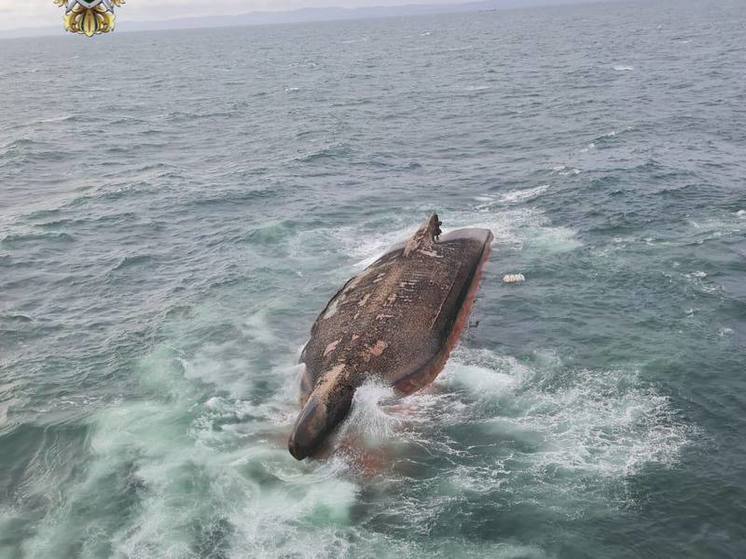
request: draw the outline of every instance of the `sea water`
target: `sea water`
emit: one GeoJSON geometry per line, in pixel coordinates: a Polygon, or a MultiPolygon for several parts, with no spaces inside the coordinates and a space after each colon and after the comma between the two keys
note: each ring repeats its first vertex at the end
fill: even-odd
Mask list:
{"type": "Polygon", "coordinates": [[[488,557],[492,558],[743,557],[746,553],[746,357],[746,26],[746,3],[689,1],[598,5],[297,25],[115,34],[90,40],[67,36],[0,41],[0,558],[488,557]],[[286,440],[298,409],[298,355],[314,319],[342,283],[436,211],[447,230],[467,226],[489,227],[496,238],[468,333],[433,387],[399,401],[381,384],[364,385],[329,457],[299,463],[288,454],[286,440]],[[525,274],[524,284],[502,284],[508,273],[525,274]]]}

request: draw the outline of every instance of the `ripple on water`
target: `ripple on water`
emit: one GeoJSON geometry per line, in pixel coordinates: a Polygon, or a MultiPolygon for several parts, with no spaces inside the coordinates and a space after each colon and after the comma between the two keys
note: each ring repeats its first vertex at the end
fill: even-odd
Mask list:
{"type": "Polygon", "coordinates": [[[0,557],[216,557],[384,557],[743,556],[742,389],[744,218],[743,116],[722,100],[740,99],[743,2],[721,3],[716,11],[692,0],[664,8],[650,2],[631,10],[595,6],[287,26],[201,30],[155,36],[115,34],[129,56],[111,56],[84,67],[96,88],[72,79],[85,60],[76,41],[3,41],[0,165],[0,376],[20,385],[0,388],[0,557]],[[327,459],[298,463],[287,453],[287,437],[298,410],[297,348],[324,303],[346,279],[412,232],[430,211],[439,211],[447,229],[479,225],[495,232],[494,252],[475,312],[483,325],[471,331],[433,387],[399,401],[380,383],[363,385],[327,459]],[[676,20],[676,36],[697,37],[682,53],[669,34],[648,23],[676,20]],[[509,290],[493,279],[524,271],[530,281],[509,290]],[[704,511],[712,527],[690,535],[704,511]],[[69,111],[81,98],[91,119],[69,111]],[[708,436],[719,446],[710,455],[700,442],[708,436]],[[646,56],[630,58],[630,37],[646,56]]]}

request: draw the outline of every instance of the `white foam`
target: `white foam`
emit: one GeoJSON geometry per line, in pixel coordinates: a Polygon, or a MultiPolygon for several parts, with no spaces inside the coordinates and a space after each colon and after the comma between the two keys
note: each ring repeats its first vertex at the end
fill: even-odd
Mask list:
{"type": "MultiPolygon", "coordinates": [[[[24,550],[28,556],[46,557],[73,533],[78,533],[80,518],[69,514],[70,508],[95,509],[113,479],[132,484],[133,506],[113,530],[98,518],[87,518],[87,532],[79,538],[81,556],[93,556],[102,534],[111,541],[113,554],[129,557],[189,557],[194,555],[195,526],[199,525],[212,550],[219,544],[226,557],[322,557],[359,555],[361,548],[377,556],[427,551],[423,542],[394,543],[353,517],[362,495],[385,495],[390,487],[401,484],[402,494],[364,501],[366,514],[383,510],[412,529],[430,527],[452,500],[497,491],[512,502],[532,501],[570,511],[577,509],[558,498],[568,499],[614,480],[624,480],[647,464],[674,465],[689,432],[665,396],[641,382],[635,370],[600,371],[566,369],[555,352],[544,352],[527,361],[487,350],[458,349],[433,387],[398,401],[388,385],[367,382],[359,389],[341,434],[374,449],[393,441],[397,445],[397,460],[380,452],[382,473],[369,480],[344,451],[322,461],[296,462],[287,452],[286,439],[297,410],[296,366],[270,371],[284,382],[270,397],[235,397],[217,386],[213,392],[203,384],[207,378],[219,383],[230,367],[161,347],[142,360],[133,372],[141,394],[140,400],[116,403],[93,416],[90,443],[92,456],[82,477],[66,494],[66,504],[51,515],[24,550]],[[440,465],[424,483],[398,472],[397,465],[424,454],[440,465]]],[[[542,550],[461,543],[453,551],[461,556],[545,557],[542,550]]],[[[206,343],[202,352],[216,356],[206,343]]]]}
{"type": "Polygon", "coordinates": [[[550,187],[547,183],[533,188],[524,189],[508,192],[504,194],[500,197],[500,202],[509,204],[520,203],[535,199],[545,193],[550,187]]]}
{"type": "Polygon", "coordinates": [[[490,229],[495,237],[494,244],[525,251],[528,257],[555,252],[564,252],[578,248],[582,243],[577,239],[576,232],[570,228],[552,226],[544,213],[538,209],[525,207],[494,207],[490,206],[476,214],[469,212],[457,212],[452,214],[449,223],[454,229],[462,227],[476,227],[490,229]]]}
{"type": "MultiPolygon", "coordinates": [[[[672,468],[678,461],[681,451],[696,430],[680,420],[669,399],[641,381],[635,370],[567,370],[553,353],[539,355],[532,360],[537,369],[485,350],[479,351],[461,349],[455,354],[436,384],[440,389],[440,405],[431,407],[419,406],[418,412],[426,416],[411,424],[437,430],[443,424],[479,425],[483,433],[520,441],[521,452],[501,449],[501,445],[476,447],[479,451],[465,450],[470,458],[464,458],[465,467],[454,471],[452,481],[465,489],[487,491],[497,487],[527,496],[542,493],[546,499],[553,499],[559,494],[576,495],[608,481],[622,481],[637,473],[648,463],[672,468]],[[455,406],[464,387],[472,403],[463,407],[455,406]],[[574,486],[582,476],[586,488],[574,486]],[[485,467],[485,459],[494,455],[488,462],[496,468],[485,467]]],[[[456,441],[444,442],[450,453],[464,457],[464,448],[456,441]]],[[[423,444],[428,444],[428,436],[413,437],[423,444]]],[[[439,435],[431,434],[430,438],[437,443],[439,435]]],[[[442,451],[443,440],[437,448],[442,451]]]]}
{"type": "Polygon", "coordinates": [[[509,368],[515,363],[517,368],[517,363],[510,361],[500,365],[500,369],[505,367],[509,370],[496,370],[487,366],[469,365],[456,361],[448,367],[448,372],[441,381],[454,388],[463,387],[475,396],[482,398],[495,398],[509,395],[519,386],[521,381],[520,376],[509,368]]]}
{"type": "Polygon", "coordinates": [[[332,551],[341,543],[336,536],[349,520],[349,512],[356,499],[358,487],[353,483],[332,475],[325,479],[318,476],[311,476],[307,479],[296,482],[295,487],[287,488],[278,487],[259,492],[251,498],[242,500],[242,505],[230,514],[231,523],[237,532],[232,539],[232,557],[318,557],[333,556],[332,551]]]}
{"type": "Polygon", "coordinates": [[[734,214],[730,214],[712,217],[700,217],[689,219],[688,222],[692,229],[689,236],[682,236],[681,240],[688,244],[693,240],[699,244],[701,244],[708,240],[726,238],[735,235],[741,235],[743,231],[743,222],[742,220],[746,213],[742,214],[737,212],[734,214]]]}
{"type": "Polygon", "coordinates": [[[354,264],[354,268],[361,269],[367,267],[396,244],[412,236],[421,224],[417,223],[409,226],[382,231],[372,235],[361,235],[359,228],[343,227],[333,230],[332,235],[352,257],[360,259],[354,264]]]}
{"type": "Polygon", "coordinates": [[[363,42],[369,42],[370,38],[367,36],[363,35],[358,38],[345,40],[341,41],[342,44],[351,44],[363,42]]]}
{"type": "Polygon", "coordinates": [[[552,171],[561,176],[574,176],[579,174],[582,172],[580,169],[564,165],[553,166],[552,171]]]}
{"type": "Polygon", "coordinates": [[[633,380],[630,387],[626,385],[630,374],[622,371],[577,371],[569,386],[553,392],[539,392],[529,395],[527,415],[516,419],[517,424],[542,434],[546,447],[534,457],[532,468],[539,472],[551,466],[571,471],[578,470],[604,477],[626,477],[635,473],[645,464],[656,463],[667,466],[673,466],[686,439],[685,428],[677,422],[667,398],[640,386],[633,380]]]}
{"type": "MultiPolygon", "coordinates": [[[[456,229],[472,227],[490,229],[495,237],[494,244],[518,250],[525,250],[528,256],[570,251],[582,246],[575,231],[567,227],[552,226],[546,215],[538,208],[524,207],[519,204],[546,194],[551,185],[545,184],[531,188],[508,192],[497,196],[481,195],[474,198],[476,203],[472,209],[443,211],[440,215],[444,222],[443,233],[456,229]]],[[[314,231],[308,235],[300,232],[297,242],[291,240],[291,244],[303,246],[309,238],[322,238],[341,247],[341,251],[354,259],[354,263],[347,271],[342,267],[335,268],[337,281],[342,281],[371,264],[394,246],[411,237],[420,224],[405,216],[397,216],[390,227],[370,232],[358,226],[345,226],[314,231]]],[[[559,167],[561,173],[579,173],[579,170],[559,167]]]]}
{"type": "MultiPolygon", "coordinates": [[[[336,540],[333,533],[346,524],[358,491],[357,483],[341,478],[348,469],[345,462],[335,458],[319,465],[299,464],[286,452],[287,420],[297,411],[293,402],[287,402],[284,390],[262,404],[213,396],[200,405],[196,397],[200,386],[189,381],[182,364],[171,358],[170,350],[158,350],[138,367],[146,398],[114,405],[95,415],[91,449],[93,456],[83,481],[67,494],[72,503],[89,501],[99,485],[126,469],[139,486],[136,516],[131,520],[124,519],[110,540],[116,554],[129,557],[192,557],[194,552],[194,523],[197,518],[209,537],[224,538],[232,557],[251,556],[281,557],[305,549],[310,557],[321,557],[334,550],[324,546],[336,540]],[[313,546],[314,538],[330,529],[323,543],[313,546]],[[227,521],[229,532],[219,536],[227,521]],[[302,527],[309,524],[318,526],[314,531],[302,527]],[[210,529],[219,535],[209,536],[210,529]]],[[[38,534],[27,550],[31,556],[44,556],[74,528],[63,511],[38,534]]],[[[89,520],[89,532],[82,545],[83,554],[96,546],[96,520],[89,520]]]]}
{"type": "Polygon", "coordinates": [[[391,438],[396,427],[400,422],[396,416],[388,413],[382,405],[384,402],[393,400],[395,396],[392,388],[388,385],[379,381],[366,382],[356,390],[350,414],[342,429],[342,436],[353,436],[357,439],[373,445],[391,438]]]}
{"type": "Polygon", "coordinates": [[[244,322],[244,335],[249,336],[258,342],[269,345],[276,343],[277,338],[269,322],[269,314],[272,310],[266,306],[247,316],[244,322]]]}
{"type": "MultiPolygon", "coordinates": [[[[384,510],[412,528],[431,526],[453,501],[498,490],[511,503],[531,501],[555,507],[554,492],[577,494],[629,476],[648,464],[675,465],[690,432],[663,394],[642,382],[634,370],[603,371],[565,368],[557,355],[549,351],[525,361],[487,350],[458,349],[433,387],[396,402],[387,386],[370,382],[359,389],[342,432],[375,448],[391,439],[403,448],[402,463],[421,453],[437,463],[424,485],[413,475],[394,499],[385,494],[388,484],[403,480],[393,459],[379,478],[367,481],[345,453],[334,454],[326,461],[295,462],[286,450],[287,435],[298,410],[295,347],[282,348],[283,339],[273,327],[271,306],[228,323],[237,330],[234,342],[223,344],[202,340],[198,349],[189,352],[164,345],[142,360],[132,373],[140,399],[113,404],[92,417],[91,459],[78,484],[65,494],[68,501],[42,526],[29,555],[42,556],[69,533],[79,533],[80,519],[69,514],[70,508],[88,509],[113,479],[133,483],[133,505],[114,532],[112,554],[133,557],[194,556],[194,526],[221,533],[226,557],[308,557],[357,556],[362,549],[406,556],[428,544],[393,541],[354,517],[384,510]],[[269,358],[280,362],[266,369],[269,358]],[[269,385],[256,390],[253,383],[269,385]]],[[[497,242],[532,254],[573,249],[580,245],[573,230],[554,226],[540,210],[520,207],[500,208],[499,202],[515,204],[549,192],[541,187],[514,192],[511,200],[483,196],[486,207],[443,213],[450,227],[475,226],[493,229],[497,242]]],[[[389,230],[367,235],[355,227],[323,230],[329,253],[342,252],[355,259],[371,259],[413,232],[417,224],[402,228],[403,218],[389,230]]],[[[539,548],[458,542],[458,556],[545,557],[539,548]]],[[[92,520],[81,538],[81,556],[92,555],[96,539],[108,529],[92,520]]],[[[208,309],[199,309],[190,321],[224,326],[227,319],[208,309]]],[[[175,347],[189,332],[175,327],[167,333],[175,347]]]]}
{"type": "Polygon", "coordinates": [[[582,242],[578,238],[575,230],[564,227],[538,227],[529,230],[524,241],[525,245],[530,246],[534,249],[542,253],[560,253],[574,250],[582,246],[582,242]]]}

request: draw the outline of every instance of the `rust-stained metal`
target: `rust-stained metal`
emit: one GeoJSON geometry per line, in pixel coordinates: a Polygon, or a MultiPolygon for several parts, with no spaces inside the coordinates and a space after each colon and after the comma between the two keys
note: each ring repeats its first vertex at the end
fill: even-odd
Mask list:
{"type": "Polygon", "coordinates": [[[472,228],[457,230],[441,236],[439,217],[434,214],[409,240],[395,247],[346,284],[329,302],[312,327],[311,336],[300,357],[305,369],[301,383],[301,411],[289,440],[289,451],[299,461],[313,454],[349,412],[355,390],[365,381],[372,378],[383,379],[404,395],[412,393],[432,382],[444,366],[465,327],[478,290],[482,269],[488,258],[493,235],[489,230],[472,228]]]}

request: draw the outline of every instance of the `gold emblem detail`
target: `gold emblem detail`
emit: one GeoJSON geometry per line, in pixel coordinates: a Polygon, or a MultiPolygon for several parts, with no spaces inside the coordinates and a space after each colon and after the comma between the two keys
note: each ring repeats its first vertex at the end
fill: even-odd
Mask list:
{"type": "Polygon", "coordinates": [[[119,7],[124,4],[126,0],[53,0],[54,4],[61,7],[66,6],[66,12],[64,18],[64,24],[66,31],[83,34],[90,37],[96,34],[112,32],[115,27],[116,18],[114,12],[114,6],[119,7]]]}

